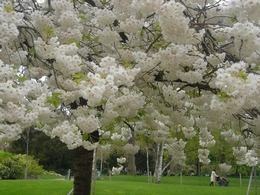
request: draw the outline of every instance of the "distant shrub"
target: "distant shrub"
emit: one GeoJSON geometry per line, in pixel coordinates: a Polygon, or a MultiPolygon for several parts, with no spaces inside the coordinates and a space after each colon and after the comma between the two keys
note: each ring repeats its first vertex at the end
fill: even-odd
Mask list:
{"type": "Polygon", "coordinates": [[[4,159],[0,164],[0,177],[3,179],[15,179],[22,178],[23,174],[24,168],[20,162],[14,157],[9,157],[11,158],[4,159]]]}
{"type": "Polygon", "coordinates": [[[28,178],[36,178],[44,172],[43,168],[38,163],[33,157],[19,154],[20,155],[15,155],[7,158],[1,161],[0,164],[0,178],[5,179],[20,179],[24,177],[25,168],[27,163],[28,173],[28,178]]]}
{"type": "Polygon", "coordinates": [[[0,163],[5,159],[10,157],[14,155],[14,154],[8,152],[2,151],[0,149],[0,163]]]}

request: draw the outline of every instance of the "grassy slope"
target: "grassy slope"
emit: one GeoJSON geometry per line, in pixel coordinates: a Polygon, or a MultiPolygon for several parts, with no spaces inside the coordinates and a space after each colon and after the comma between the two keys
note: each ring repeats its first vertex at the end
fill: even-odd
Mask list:
{"type": "MultiPolygon", "coordinates": [[[[137,176],[138,177],[118,176],[114,176],[110,182],[107,177],[97,181],[96,186],[96,195],[244,195],[246,190],[247,180],[243,180],[243,186],[239,187],[239,179],[231,179],[230,187],[208,187],[208,177],[183,177],[183,183],[181,186],[179,183],[179,177],[164,177],[161,184],[148,184],[145,177],[137,176]]],[[[35,180],[27,181],[17,180],[15,181],[0,181],[0,194],[3,195],[65,195],[69,191],[72,186],[72,182],[60,180],[35,180]]],[[[257,191],[260,195],[260,186],[257,191]]],[[[254,195],[256,191],[252,191],[252,195],[254,195]]]]}

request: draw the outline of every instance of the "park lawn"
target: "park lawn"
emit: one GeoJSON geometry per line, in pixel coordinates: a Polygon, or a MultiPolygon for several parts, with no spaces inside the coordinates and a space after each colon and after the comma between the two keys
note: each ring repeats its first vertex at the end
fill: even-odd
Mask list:
{"type": "MultiPolygon", "coordinates": [[[[180,182],[180,178],[176,176],[163,178],[161,184],[157,184],[147,183],[147,178],[142,176],[113,176],[110,181],[108,177],[102,178],[96,182],[96,195],[245,195],[247,182],[244,178],[242,187],[239,187],[239,180],[236,178],[230,178],[230,186],[226,187],[218,187],[220,186],[212,187],[208,186],[209,177],[183,177],[183,182],[181,186],[180,182]]],[[[47,179],[45,180],[6,180],[0,181],[0,194],[3,195],[66,195],[70,190],[72,186],[72,182],[68,181],[55,179],[47,179]]],[[[251,195],[260,194],[260,185],[255,192],[255,187],[253,186],[251,195]]]]}

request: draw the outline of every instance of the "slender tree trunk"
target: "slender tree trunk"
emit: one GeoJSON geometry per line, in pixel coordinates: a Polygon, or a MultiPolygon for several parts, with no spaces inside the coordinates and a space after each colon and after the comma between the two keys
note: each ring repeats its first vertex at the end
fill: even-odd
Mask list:
{"type": "Polygon", "coordinates": [[[255,190],[255,194],[257,195],[257,169],[255,166],[254,173],[254,182],[255,190]]]}
{"type": "Polygon", "coordinates": [[[86,150],[82,147],[80,147],[73,150],[75,151],[74,164],[73,168],[74,178],[74,185],[73,194],[76,195],[90,195],[91,191],[92,168],[93,162],[93,150],[91,151],[86,150]]]}
{"type": "Polygon", "coordinates": [[[91,191],[91,195],[95,195],[96,178],[97,174],[96,167],[96,148],[93,153],[93,158],[92,173],[92,184],[91,191]]]}
{"type": "Polygon", "coordinates": [[[103,155],[101,150],[100,155],[101,155],[100,160],[100,176],[102,176],[103,166],[103,155]]]}
{"type": "Polygon", "coordinates": [[[182,186],[182,180],[183,182],[182,177],[182,169],[181,167],[180,178],[180,183],[182,186]]]}
{"type": "Polygon", "coordinates": [[[159,162],[158,174],[157,183],[160,183],[161,178],[162,174],[163,159],[163,144],[161,144],[160,147],[159,162]]]}
{"type": "Polygon", "coordinates": [[[160,148],[159,144],[156,144],[156,148],[155,161],[154,175],[153,175],[155,180],[154,180],[155,182],[158,174],[158,170],[159,156],[159,152],[160,148]]]}
{"type": "Polygon", "coordinates": [[[150,178],[150,174],[149,161],[149,150],[147,146],[146,151],[146,159],[147,173],[147,178],[149,184],[150,178]]]}
{"type": "Polygon", "coordinates": [[[240,183],[240,187],[242,187],[242,177],[241,173],[239,173],[240,183]]]}
{"type": "Polygon", "coordinates": [[[252,180],[254,173],[254,171],[255,167],[252,167],[252,168],[249,181],[246,195],[249,195],[250,193],[252,180]]]}
{"type": "Polygon", "coordinates": [[[26,162],[24,174],[24,179],[28,179],[28,161],[29,149],[29,145],[30,133],[30,129],[27,129],[26,134],[25,143],[26,141],[26,162]]]}
{"type": "Polygon", "coordinates": [[[157,144],[157,147],[156,162],[154,174],[155,180],[156,183],[160,183],[162,172],[163,155],[163,144],[161,143],[159,144],[157,144]]]}
{"type": "Polygon", "coordinates": [[[199,176],[200,176],[200,164],[199,159],[197,159],[196,164],[196,175],[199,176]]]}

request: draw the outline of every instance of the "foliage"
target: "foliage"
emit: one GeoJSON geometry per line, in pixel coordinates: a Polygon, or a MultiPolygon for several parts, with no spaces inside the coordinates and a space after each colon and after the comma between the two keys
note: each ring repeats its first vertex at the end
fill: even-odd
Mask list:
{"type": "Polygon", "coordinates": [[[10,158],[4,159],[0,165],[0,175],[1,179],[17,179],[22,178],[24,173],[24,169],[23,164],[20,163],[17,158],[12,157],[10,158]]]}
{"type": "Polygon", "coordinates": [[[8,152],[2,151],[0,149],[0,163],[5,159],[9,157],[13,156],[13,154],[8,152]]]}
{"type": "MultiPolygon", "coordinates": [[[[66,175],[68,170],[72,168],[73,153],[66,147],[66,145],[56,138],[52,139],[43,133],[39,131],[32,130],[30,131],[29,144],[29,155],[33,156],[37,159],[39,159],[39,164],[42,165],[45,170],[52,171],[56,172],[60,174],[66,175]]],[[[9,150],[10,151],[14,153],[24,153],[25,151],[25,141],[22,137],[20,139],[12,143],[11,144],[9,150]]],[[[25,135],[24,133],[23,138],[25,135]]]]}
{"type": "Polygon", "coordinates": [[[25,169],[27,164],[28,173],[28,177],[31,178],[36,178],[43,173],[43,169],[34,158],[30,156],[23,155],[17,154],[19,155],[14,155],[10,157],[4,159],[0,164],[0,177],[3,179],[19,179],[23,178],[25,169]]]}

